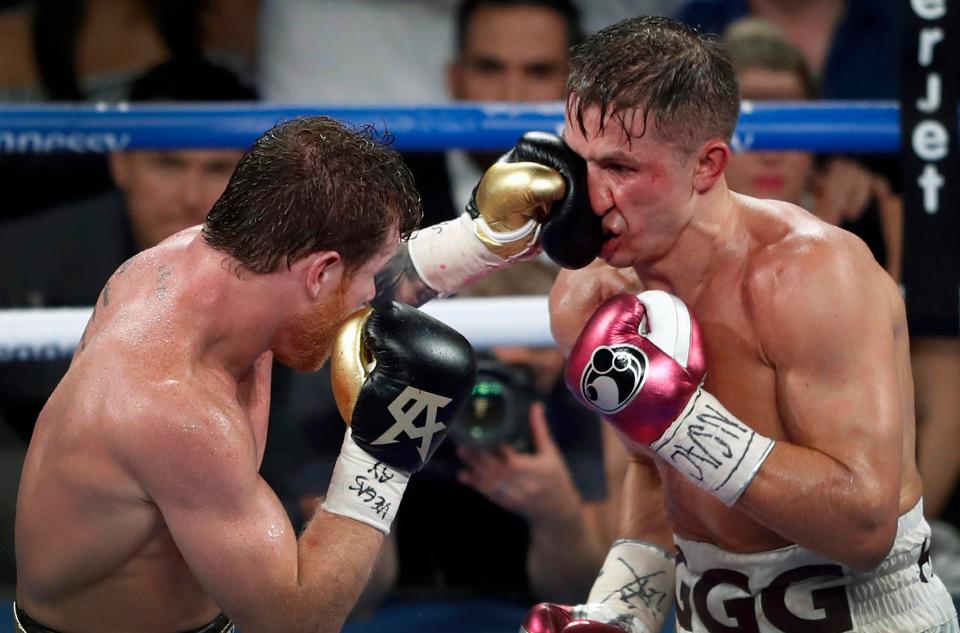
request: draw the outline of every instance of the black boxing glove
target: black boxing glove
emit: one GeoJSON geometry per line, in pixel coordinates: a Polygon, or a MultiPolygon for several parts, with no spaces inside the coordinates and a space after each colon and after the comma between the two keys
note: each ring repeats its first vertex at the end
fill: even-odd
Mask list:
{"type": "Polygon", "coordinates": [[[593,213],[589,200],[586,162],[558,136],[545,132],[534,131],[525,133],[513,148],[498,161],[507,163],[528,162],[537,163],[551,168],[562,174],[566,187],[563,197],[552,203],[546,216],[541,222],[540,242],[549,257],[564,268],[577,269],[587,265],[599,256],[604,240],[601,217],[593,213]]]}
{"type": "Polygon", "coordinates": [[[462,335],[443,323],[410,306],[393,302],[375,309],[365,307],[349,317],[339,329],[331,359],[331,378],[338,409],[349,426],[323,507],[328,511],[351,517],[387,533],[410,475],[422,467],[446,435],[449,426],[466,403],[476,379],[476,361],[472,347],[462,335]]]}
{"type": "Polygon", "coordinates": [[[489,168],[474,190],[465,212],[459,217],[415,232],[406,243],[409,259],[419,278],[436,296],[448,296],[500,269],[536,256],[543,250],[557,263],[567,268],[582,268],[598,257],[604,241],[601,218],[592,212],[588,197],[585,162],[557,136],[541,132],[529,132],[521,137],[516,146],[489,168]]]}

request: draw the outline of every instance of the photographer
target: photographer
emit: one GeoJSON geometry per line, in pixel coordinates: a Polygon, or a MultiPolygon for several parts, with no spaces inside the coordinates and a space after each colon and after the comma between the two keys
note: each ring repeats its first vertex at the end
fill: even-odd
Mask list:
{"type": "Polygon", "coordinates": [[[600,565],[604,543],[600,502],[607,496],[602,464],[602,437],[595,418],[579,408],[559,379],[563,364],[562,355],[554,348],[503,347],[492,350],[492,360],[481,358],[477,387],[489,393],[476,393],[450,439],[462,464],[457,480],[482,495],[495,508],[489,511],[495,521],[498,514],[512,530],[500,530],[494,548],[513,547],[512,560],[494,564],[510,566],[511,573],[496,584],[523,581],[529,585],[521,590],[540,600],[546,595],[565,595],[591,583],[600,565]],[[487,410],[477,414],[477,405],[487,410]],[[519,567],[525,558],[525,570],[519,567]]]}

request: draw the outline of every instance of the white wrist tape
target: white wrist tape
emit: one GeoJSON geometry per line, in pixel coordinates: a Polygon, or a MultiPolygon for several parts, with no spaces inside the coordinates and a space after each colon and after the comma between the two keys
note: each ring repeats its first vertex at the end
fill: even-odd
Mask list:
{"type": "Polygon", "coordinates": [[[727,506],[733,506],[756,475],[775,444],[773,440],[757,433],[730,413],[715,397],[701,388],[693,397],[684,412],[652,446],[659,455],[698,486],[717,497],[727,506]]]}
{"type": "Polygon", "coordinates": [[[421,279],[441,296],[447,296],[494,271],[503,267],[508,263],[490,250],[475,234],[472,217],[465,213],[457,218],[421,230],[412,235],[408,242],[408,250],[411,261],[421,279]]]}
{"type": "Polygon", "coordinates": [[[675,558],[661,547],[646,542],[631,540],[618,540],[613,544],[589,595],[587,604],[576,606],[572,614],[574,620],[586,619],[615,625],[631,633],[652,633],[660,630],[670,610],[675,589],[675,558]]]}
{"type": "MultiPolygon", "coordinates": [[[[476,233],[475,220],[467,213],[463,213],[458,218],[425,228],[413,234],[408,241],[408,252],[412,263],[422,281],[442,297],[455,293],[472,283],[512,263],[519,257],[503,258],[489,249],[476,233]]],[[[532,222],[509,234],[503,234],[495,237],[505,244],[528,235],[539,228],[538,223],[532,222]]]]}
{"type": "Polygon", "coordinates": [[[532,236],[536,239],[541,228],[541,224],[535,220],[530,220],[522,226],[511,231],[494,231],[482,216],[473,219],[477,231],[483,234],[483,237],[494,244],[505,245],[526,239],[532,236]]]}
{"type": "Polygon", "coordinates": [[[322,508],[328,512],[343,515],[371,526],[388,534],[410,476],[378,460],[358,446],[352,438],[351,431],[348,427],[345,437],[322,508]]]}

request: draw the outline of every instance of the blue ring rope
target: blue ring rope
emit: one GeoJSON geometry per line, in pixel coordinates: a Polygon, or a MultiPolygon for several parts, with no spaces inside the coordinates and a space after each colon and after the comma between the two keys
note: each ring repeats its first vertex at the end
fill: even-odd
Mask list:
{"type": "MultiPolygon", "coordinates": [[[[500,150],[512,146],[521,134],[530,130],[559,131],[563,120],[563,103],[554,102],[544,104],[462,103],[444,105],[343,107],[339,106],[288,106],[252,102],[228,104],[131,104],[9,105],[0,107],[0,153],[95,152],[128,149],[198,148],[247,148],[258,135],[279,121],[302,115],[324,114],[355,125],[372,124],[381,130],[385,128],[395,137],[395,148],[406,151],[438,151],[453,148],[476,150],[500,150]]],[[[822,101],[804,102],[758,101],[744,103],[733,143],[735,149],[794,149],[821,152],[894,153],[900,148],[899,105],[893,101],[822,101]]]]}

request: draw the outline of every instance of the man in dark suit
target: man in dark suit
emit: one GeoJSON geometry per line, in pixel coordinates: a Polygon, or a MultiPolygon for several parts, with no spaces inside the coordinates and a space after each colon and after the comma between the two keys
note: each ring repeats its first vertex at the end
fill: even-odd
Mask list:
{"type": "MultiPolygon", "coordinates": [[[[570,47],[582,37],[579,11],[570,0],[467,0],[459,6],[456,18],[456,55],[446,71],[449,96],[458,101],[531,102],[554,101],[563,99],[570,47]]],[[[471,192],[486,168],[496,160],[498,153],[476,153],[454,150],[444,153],[424,153],[408,154],[403,157],[414,174],[424,207],[424,226],[446,220],[462,213],[471,192]]]]}
{"type": "MultiPolygon", "coordinates": [[[[106,279],[124,260],[181,229],[200,223],[223,190],[242,152],[235,150],[170,150],[122,151],[109,156],[110,171],[117,189],[97,196],[0,224],[0,264],[5,274],[0,289],[0,308],[87,306],[93,305],[106,279]]],[[[134,83],[129,100],[136,102],[249,100],[257,98],[255,92],[242,84],[232,73],[199,59],[169,61],[150,70],[134,83]]],[[[24,441],[29,438],[35,418],[69,364],[68,358],[54,360],[25,358],[16,362],[0,363],[0,416],[24,441]]]]}

